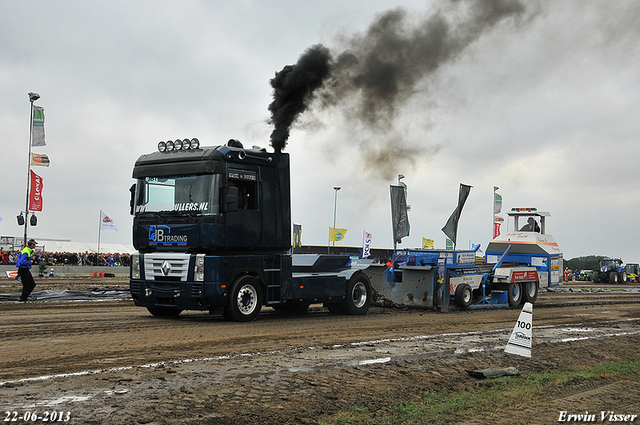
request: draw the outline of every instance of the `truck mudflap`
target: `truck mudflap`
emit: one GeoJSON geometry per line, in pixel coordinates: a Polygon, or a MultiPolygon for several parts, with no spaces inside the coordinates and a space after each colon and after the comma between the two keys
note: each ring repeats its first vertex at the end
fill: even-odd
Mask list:
{"type": "Polygon", "coordinates": [[[413,308],[434,309],[438,303],[438,294],[437,269],[423,266],[405,266],[397,271],[383,264],[372,264],[364,272],[369,277],[374,294],[374,304],[381,305],[394,304],[413,308]]]}

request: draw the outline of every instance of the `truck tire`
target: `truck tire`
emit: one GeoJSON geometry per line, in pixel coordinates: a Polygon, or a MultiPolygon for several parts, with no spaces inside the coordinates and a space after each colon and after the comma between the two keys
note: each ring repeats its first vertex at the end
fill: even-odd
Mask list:
{"type": "Polygon", "coordinates": [[[626,283],[627,281],[627,275],[626,271],[622,271],[619,276],[619,282],[622,283],[626,283]]]}
{"type": "Polygon", "coordinates": [[[473,297],[473,293],[471,287],[467,284],[460,284],[456,287],[455,294],[455,303],[459,308],[466,309],[471,305],[473,297]]]}
{"type": "Polygon", "coordinates": [[[617,272],[613,272],[613,271],[609,273],[609,283],[614,284],[616,284],[618,281],[618,276],[617,272]]]}
{"type": "Polygon", "coordinates": [[[241,322],[249,322],[255,320],[260,312],[263,302],[262,289],[257,279],[249,275],[245,275],[240,278],[233,284],[227,304],[224,311],[224,317],[230,320],[241,322]]]}
{"type": "Polygon", "coordinates": [[[372,303],[372,293],[370,281],[367,276],[359,272],[353,275],[348,281],[345,302],[345,307],[344,311],[348,314],[357,315],[362,315],[367,313],[372,303]]]}
{"type": "Polygon", "coordinates": [[[516,283],[510,283],[508,286],[508,292],[507,296],[508,298],[508,305],[511,307],[518,307],[522,300],[522,292],[520,284],[516,283]]]}
{"type": "Polygon", "coordinates": [[[147,307],[147,310],[153,315],[159,317],[175,317],[179,315],[183,310],[175,308],[167,307],[147,307]]]}
{"type": "Polygon", "coordinates": [[[524,301],[528,302],[533,303],[537,300],[538,290],[539,285],[538,282],[524,282],[522,285],[523,295],[524,301]]]}
{"type": "Polygon", "coordinates": [[[599,276],[598,272],[594,272],[592,276],[591,281],[594,283],[599,283],[599,276]]]}

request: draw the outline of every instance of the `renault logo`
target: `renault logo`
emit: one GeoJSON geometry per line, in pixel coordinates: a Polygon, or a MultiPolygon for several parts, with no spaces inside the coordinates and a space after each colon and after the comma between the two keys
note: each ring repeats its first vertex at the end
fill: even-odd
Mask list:
{"type": "Polygon", "coordinates": [[[164,276],[168,276],[171,270],[171,265],[168,261],[164,261],[161,267],[161,271],[164,276]]]}

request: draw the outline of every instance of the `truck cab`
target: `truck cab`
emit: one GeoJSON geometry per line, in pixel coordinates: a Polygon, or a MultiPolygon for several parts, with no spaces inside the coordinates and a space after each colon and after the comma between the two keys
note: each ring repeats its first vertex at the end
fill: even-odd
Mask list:
{"type": "Polygon", "coordinates": [[[134,218],[133,241],[134,247],[141,252],[195,252],[208,253],[232,251],[239,248],[256,252],[286,252],[290,247],[290,219],[289,210],[281,206],[289,204],[289,154],[268,153],[262,148],[245,149],[232,142],[224,146],[196,149],[164,150],[141,156],[134,165],[133,176],[136,181],[131,203],[134,218]]]}

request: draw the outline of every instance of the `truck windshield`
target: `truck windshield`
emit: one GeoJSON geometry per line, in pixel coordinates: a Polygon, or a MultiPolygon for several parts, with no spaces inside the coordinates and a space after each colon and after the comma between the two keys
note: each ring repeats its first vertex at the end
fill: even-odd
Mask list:
{"type": "Polygon", "coordinates": [[[149,177],[138,179],[135,198],[135,215],[157,212],[178,213],[188,213],[202,215],[214,215],[219,213],[219,199],[221,174],[207,174],[205,175],[188,175],[157,177],[149,177]]]}

